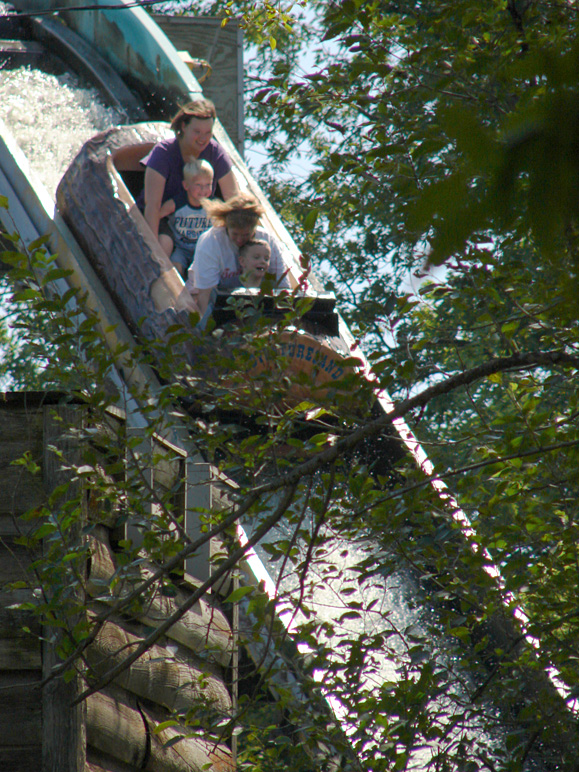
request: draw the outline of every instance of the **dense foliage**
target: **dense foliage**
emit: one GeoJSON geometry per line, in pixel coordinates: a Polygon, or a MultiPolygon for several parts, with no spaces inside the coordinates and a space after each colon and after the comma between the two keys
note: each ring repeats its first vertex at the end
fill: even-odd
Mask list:
{"type": "MultiPolygon", "coordinates": [[[[578,182],[577,119],[579,60],[576,7],[572,3],[507,0],[480,5],[470,2],[345,2],[309,3],[303,11],[294,6],[292,20],[269,12],[270,33],[277,45],[260,45],[248,68],[255,139],[264,143],[272,160],[261,176],[295,234],[301,232],[303,249],[324,272],[351,326],[358,333],[385,387],[399,400],[437,383],[440,391],[413,411],[411,425],[500,566],[507,590],[512,590],[530,615],[530,627],[548,657],[564,671],[572,690],[576,682],[575,649],[577,404],[575,382],[578,182]],[[291,180],[291,171],[306,163],[305,179],[291,180]],[[497,371],[473,378],[474,370],[495,364],[497,371]]],[[[250,38],[262,28],[266,14],[261,6],[252,12],[242,5],[250,38]]]]}
{"type": "MultiPolygon", "coordinates": [[[[342,764],[376,770],[423,768],[442,770],[575,769],[578,743],[574,720],[545,674],[555,669],[573,697],[577,687],[577,446],[577,209],[579,202],[577,10],[572,3],[511,0],[478,4],[471,0],[403,2],[349,0],[333,3],[320,1],[297,7],[227,3],[203,9],[243,15],[253,58],[248,63],[248,105],[253,141],[268,152],[260,179],[306,255],[332,288],[380,383],[394,398],[396,416],[409,422],[476,531],[477,549],[465,546],[471,534],[409,456],[389,452],[394,468],[373,470],[364,449],[384,435],[385,422],[354,410],[347,399],[318,413],[319,431],[308,439],[296,433],[311,405],[272,420],[262,392],[251,406],[270,431],[249,433],[211,421],[211,411],[190,427],[198,447],[241,485],[227,522],[239,517],[251,533],[264,531],[263,548],[279,577],[280,602],[298,615],[297,639],[309,645],[308,672],[317,672],[347,728],[357,759],[342,764]],[[511,615],[517,604],[527,613],[527,630],[539,647],[525,643],[511,615]],[[301,180],[292,177],[301,162],[307,168],[301,180]]],[[[241,763],[254,770],[310,769],[314,762],[301,751],[327,737],[329,723],[312,681],[308,700],[300,702],[274,678],[269,683],[281,706],[275,713],[248,689],[240,705],[241,763]],[[302,727],[295,743],[291,727],[302,727]]],[[[109,361],[92,324],[79,325],[30,290],[19,299],[34,303],[53,344],[51,372],[69,373],[68,388],[83,389],[96,409],[112,398],[101,386],[109,361]],[[83,369],[75,357],[89,352],[94,365],[83,369]]],[[[168,376],[156,404],[174,406],[184,389],[168,376]]],[[[267,624],[270,605],[257,595],[250,603],[257,630],[267,624]]],[[[150,539],[160,565],[185,545],[161,545],[150,539]]],[[[227,361],[228,367],[244,376],[244,361],[227,361]]],[[[315,768],[332,768],[322,755],[315,768]]],[[[165,374],[176,370],[169,357],[165,374]]],[[[232,394],[221,390],[229,408],[232,394]]]]}

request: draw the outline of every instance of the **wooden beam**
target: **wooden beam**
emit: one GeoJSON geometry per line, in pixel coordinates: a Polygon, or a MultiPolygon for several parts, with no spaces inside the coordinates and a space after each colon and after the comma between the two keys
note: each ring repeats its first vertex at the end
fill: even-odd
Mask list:
{"type": "MultiPolygon", "coordinates": [[[[45,628],[43,651],[43,678],[48,680],[42,689],[42,733],[43,737],[42,772],[84,772],[86,763],[86,708],[84,702],[75,706],[71,703],[82,693],[83,682],[79,673],[67,683],[62,676],[53,677],[53,669],[61,663],[56,653],[57,647],[65,632],[59,628],[45,628]]],[[[44,457],[43,468],[45,485],[49,493],[62,483],[70,483],[68,488],[57,504],[61,506],[79,494],[78,481],[70,484],[71,470],[63,469],[63,461],[50,447],[55,447],[62,453],[68,467],[81,463],[81,446],[79,440],[70,434],[70,428],[82,430],[86,411],[77,406],[56,406],[44,408],[44,457]]],[[[81,540],[83,522],[86,518],[86,510],[80,517],[72,537],[81,540]]],[[[68,620],[73,625],[75,620],[68,620]]]]}

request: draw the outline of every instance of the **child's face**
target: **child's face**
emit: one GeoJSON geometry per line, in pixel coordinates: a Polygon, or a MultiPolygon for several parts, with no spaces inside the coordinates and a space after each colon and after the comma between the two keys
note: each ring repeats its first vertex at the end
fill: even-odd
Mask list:
{"type": "Polygon", "coordinates": [[[247,286],[259,286],[269,267],[270,261],[270,248],[266,245],[257,244],[251,246],[244,250],[244,254],[239,256],[239,261],[242,271],[248,282],[252,282],[247,286]]]}
{"type": "Polygon", "coordinates": [[[203,173],[190,178],[185,178],[183,181],[183,186],[187,193],[187,196],[190,206],[200,207],[200,198],[210,197],[212,190],[213,175],[208,173],[203,173]]]}

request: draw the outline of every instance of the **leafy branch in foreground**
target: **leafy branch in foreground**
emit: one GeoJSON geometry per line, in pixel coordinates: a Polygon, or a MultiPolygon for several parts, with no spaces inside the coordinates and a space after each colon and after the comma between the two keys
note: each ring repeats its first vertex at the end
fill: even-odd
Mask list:
{"type": "MultiPolygon", "coordinates": [[[[146,470],[163,454],[141,452],[138,440],[120,432],[93,432],[91,428],[104,422],[117,397],[103,389],[102,379],[115,361],[101,337],[95,320],[85,325],[55,297],[48,305],[39,291],[29,297],[25,324],[33,330],[37,313],[49,313],[57,344],[52,363],[64,362],[61,389],[80,394],[92,420],[85,429],[67,432],[86,446],[85,457],[77,464],[61,454],[60,462],[81,484],[82,494],[60,507],[58,489],[46,509],[30,513],[40,524],[40,532],[23,540],[32,547],[42,537],[56,550],[34,564],[45,595],[35,607],[45,623],[64,627],[63,664],[56,672],[73,674],[100,630],[113,616],[147,605],[156,586],[169,594],[178,589],[183,562],[210,539],[221,535],[230,546],[227,556],[215,565],[213,576],[179,604],[163,624],[144,638],[107,673],[84,672],[88,680],[85,696],[119,676],[245,555],[250,545],[271,556],[271,569],[278,577],[277,610],[290,612],[296,623],[291,637],[309,647],[310,666],[321,671],[323,692],[339,701],[345,722],[357,727],[351,741],[362,763],[377,769],[414,762],[421,746],[437,742],[437,752],[424,760],[434,768],[442,762],[459,765],[464,757],[478,758],[490,740],[476,738],[483,726],[493,739],[493,763],[514,764],[541,751],[530,744],[525,714],[492,706],[518,704],[522,683],[541,682],[545,666],[568,661],[568,646],[530,654],[518,639],[498,643],[495,634],[514,575],[509,572],[503,588],[484,573],[488,559],[466,547],[446,506],[431,486],[418,486],[425,476],[407,456],[397,463],[396,476],[376,479],[360,450],[365,439],[379,437],[393,419],[411,415],[433,399],[491,377],[532,368],[555,374],[576,366],[576,357],[565,351],[543,351],[496,358],[448,378],[395,405],[389,415],[377,420],[329,405],[326,430],[308,440],[292,436],[291,428],[307,409],[267,416],[266,431],[188,417],[182,406],[183,382],[166,378],[157,394],[134,392],[151,421],[144,437],[162,434],[167,407],[176,423],[187,427],[193,442],[217,452],[222,444],[228,447],[224,468],[233,471],[229,459],[236,455],[240,486],[229,485],[230,506],[200,514],[206,532],[190,541],[171,499],[182,478],[165,495],[148,484],[146,470]],[[74,534],[87,494],[93,508],[115,528],[132,519],[141,523],[151,572],[142,581],[138,569],[144,555],[126,535],[116,545],[119,570],[101,585],[96,599],[108,605],[87,623],[75,622],[88,588],[80,568],[86,552],[74,534]],[[235,546],[232,526],[239,520],[249,532],[248,546],[235,546]],[[383,607],[378,599],[398,587],[404,587],[393,608],[383,607]],[[295,456],[271,455],[273,430],[279,452],[288,444],[295,456]],[[502,739],[505,730],[519,739],[506,748],[502,739]],[[384,485],[393,486],[398,478],[397,498],[385,494],[384,485]],[[391,674],[383,671],[388,658],[395,664],[391,674]]],[[[266,751],[251,729],[253,698],[244,699],[239,718],[249,744],[243,751],[250,765],[266,751]]],[[[272,606],[254,593],[246,598],[254,623],[252,635],[271,628],[272,606]]],[[[538,695],[552,711],[552,745],[557,748],[566,726],[565,710],[541,691],[538,695]]],[[[318,736],[323,737],[317,702],[300,707],[287,697],[282,697],[286,719],[307,709],[318,736]]],[[[264,659],[257,680],[279,695],[278,672],[264,659]]],[[[271,769],[286,762],[273,741],[265,746],[271,769]]],[[[535,551],[525,561],[542,572],[548,552],[535,551]]],[[[135,355],[155,362],[156,348],[142,345],[135,355]]],[[[179,371],[169,354],[160,372],[179,371]]],[[[254,403],[267,411],[266,387],[254,403]]],[[[377,361],[379,377],[389,378],[392,374],[377,361]]],[[[224,407],[231,408],[230,392],[223,388],[224,407]]],[[[494,545],[508,562],[500,536],[494,545]]],[[[232,359],[225,348],[221,355],[225,367],[232,359]]],[[[504,468],[514,459],[495,460],[504,468]]],[[[570,633],[575,619],[566,613],[570,633]]],[[[573,682],[569,664],[563,676],[573,682]]],[[[94,533],[95,522],[88,522],[88,534],[94,533]]],[[[22,460],[31,469],[34,460],[22,460]]]]}

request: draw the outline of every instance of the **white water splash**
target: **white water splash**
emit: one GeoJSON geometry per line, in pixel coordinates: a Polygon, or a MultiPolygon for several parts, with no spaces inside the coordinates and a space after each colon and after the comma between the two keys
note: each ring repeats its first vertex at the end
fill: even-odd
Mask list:
{"type": "Polygon", "coordinates": [[[95,134],[125,121],[125,117],[113,108],[107,107],[100,102],[96,90],[83,87],[72,74],[52,75],[25,66],[17,69],[0,71],[0,118],[5,121],[36,173],[53,197],[60,179],[83,144],[95,134]]]}

